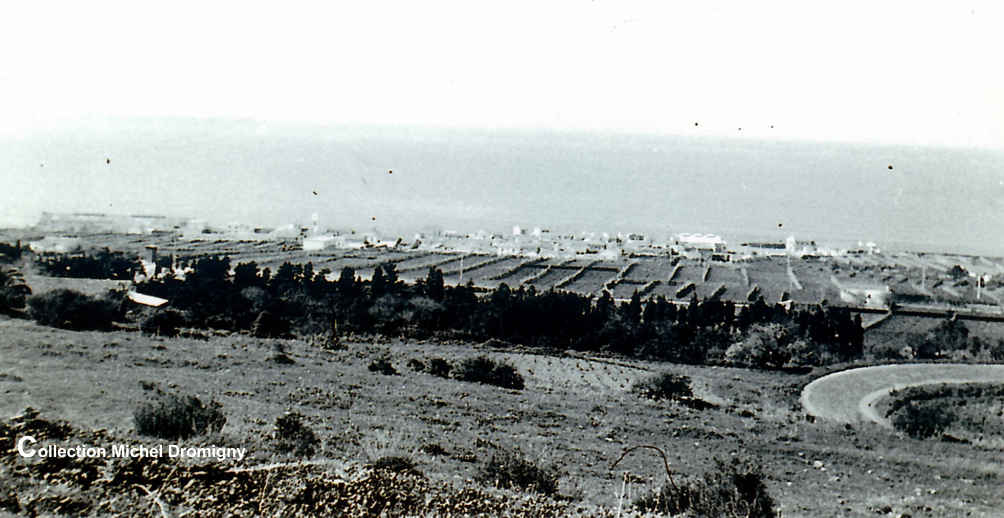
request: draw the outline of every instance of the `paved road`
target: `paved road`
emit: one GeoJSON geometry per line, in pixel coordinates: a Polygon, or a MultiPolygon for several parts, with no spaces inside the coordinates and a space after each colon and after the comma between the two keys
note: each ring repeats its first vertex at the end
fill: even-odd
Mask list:
{"type": "Polygon", "coordinates": [[[889,423],[875,412],[874,404],[892,390],[899,390],[912,386],[943,383],[958,383],[979,382],[1004,383],[1004,365],[930,364],[897,364],[853,369],[827,375],[812,382],[803,389],[801,399],[802,405],[810,415],[845,423],[852,423],[869,420],[888,427],[889,423]]]}

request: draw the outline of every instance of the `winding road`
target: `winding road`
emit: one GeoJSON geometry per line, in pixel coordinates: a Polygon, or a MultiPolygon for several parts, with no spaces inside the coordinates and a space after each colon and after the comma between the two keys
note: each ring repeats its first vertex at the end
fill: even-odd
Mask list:
{"type": "Polygon", "coordinates": [[[865,420],[874,422],[886,427],[891,427],[890,423],[876,412],[874,404],[892,391],[922,385],[952,383],[1004,383],[1004,365],[940,364],[896,364],[852,369],[831,374],[815,380],[804,387],[800,401],[809,415],[844,423],[853,423],[865,420]]]}

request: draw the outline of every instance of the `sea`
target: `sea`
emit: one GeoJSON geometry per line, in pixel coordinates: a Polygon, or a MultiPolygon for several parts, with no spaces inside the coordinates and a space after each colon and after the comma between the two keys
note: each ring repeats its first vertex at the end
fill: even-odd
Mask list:
{"type": "Polygon", "coordinates": [[[27,221],[44,211],[161,214],[202,218],[215,225],[236,222],[265,226],[318,223],[337,230],[401,235],[442,230],[510,233],[513,227],[549,229],[552,233],[641,233],[660,241],[681,232],[717,233],[730,241],[785,239],[789,236],[842,248],[873,241],[882,249],[1004,256],[1004,150],[731,137],[727,138],[576,131],[355,126],[284,123],[250,120],[152,118],[104,121],[39,128],[0,138],[0,166],[7,190],[2,217],[27,221]]]}

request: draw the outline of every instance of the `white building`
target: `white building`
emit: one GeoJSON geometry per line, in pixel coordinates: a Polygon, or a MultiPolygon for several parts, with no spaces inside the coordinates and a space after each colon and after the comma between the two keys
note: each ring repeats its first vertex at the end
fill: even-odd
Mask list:
{"type": "Polygon", "coordinates": [[[712,234],[686,233],[676,234],[675,243],[685,249],[692,249],[715,252],[726,252],[726,242],[720,236],[712,234]]]}

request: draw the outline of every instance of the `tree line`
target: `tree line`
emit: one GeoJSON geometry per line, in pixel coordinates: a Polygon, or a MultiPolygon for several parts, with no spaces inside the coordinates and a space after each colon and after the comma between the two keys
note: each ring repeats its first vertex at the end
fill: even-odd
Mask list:
{"type": "Polygon", "coordinates": [[[643,303],[637,292],[626,302],[617,303],[607,291],[598,297],[556,290],[538,291],[533,286],[513,289],[504,284],[489,291],[471,285],[447,286],[439,269],[431,268],[425,278],[409,284],[400,280],[392,262],[375,267],[371,280],[360,279],[353,268],[345,266],[334,280],[328,280],[331,270],[315,271],[313,264],[284,263],[274,272],[253,262],[239,264],[232,269],[229,257],[203,257],[195,260],[194,271],[179,279],[171,276],[146,281],[140,288],[143,292],[168,299],[185,326],[251,331],[264,336],[308,335],[318,333],[376,333],[414,338],[447,337],[477,341],[492,339],[525,346],[613,353],[631,357],[698,364],[732,363],[760,367],[782,367],[844,361],[862,357],[863,333],[859,316],[852,316],[847,309],[818,306],[802,310],[767,304],[762,297],[738,310],[733,302],[714,298],[698,301],[695,294],[685,306],[658,296],[643,303]]]}

